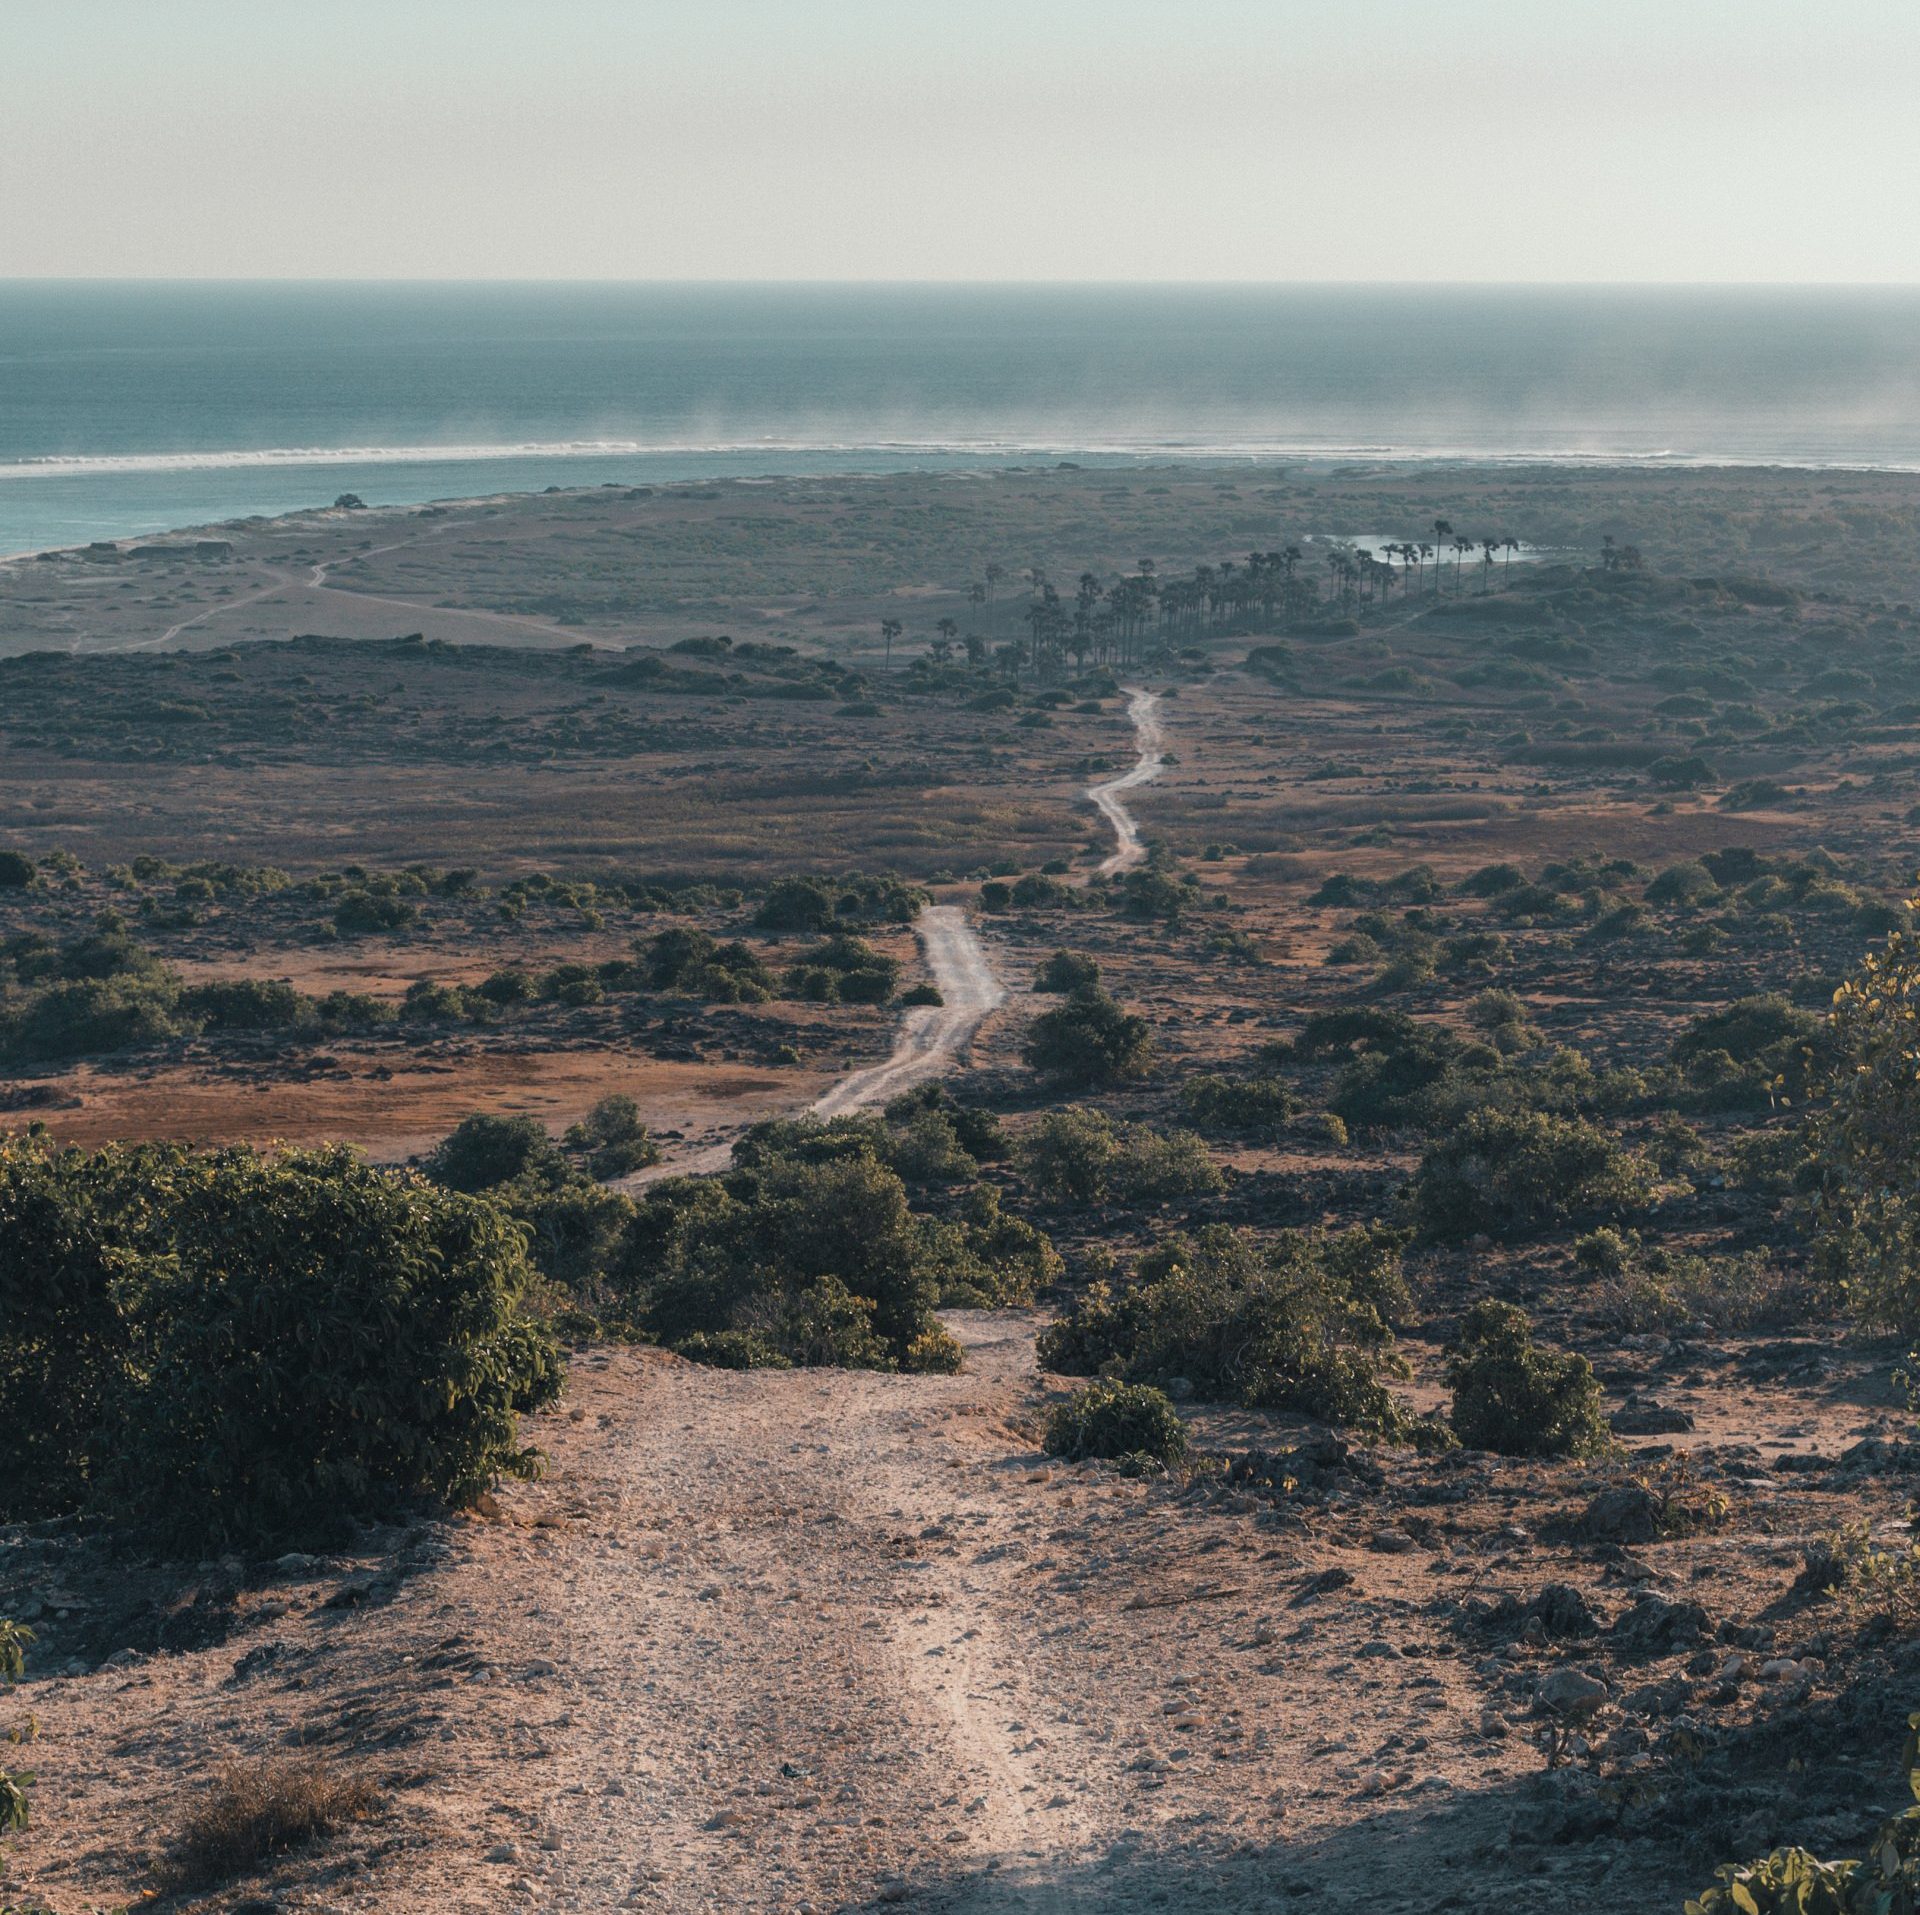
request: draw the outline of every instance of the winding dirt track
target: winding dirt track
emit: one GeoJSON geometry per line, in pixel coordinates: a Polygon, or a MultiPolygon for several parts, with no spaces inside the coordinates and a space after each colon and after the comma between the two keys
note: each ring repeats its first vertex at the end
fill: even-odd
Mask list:
{"type": "MultiPolygon", "coordinates": [[[[942,1005],[914,1007],[903,1016],[892,1052],[881,1064],[844,1076],[807,1107],[807,1114],[829,1118],[877,1106],[952,1067],[986,1018],[1008,995],[972,923],[958,906],[932,906],[921,913],[915,928],[942,1005]]],[[[1138,760],[1127,773],[1087,788],[1086,795],[1113,827],[1117,848],[1097,869],[1103,875],[1138,865],[1146,856],[1135,821],[1119,794],[1158,779],[1164,767],[1164,732],[1158,716],[1160,694],[1129,688],[1129,711],[1139,748],[1138,760]]],[[[729,1167],[733,1142],[729,1139],[669,1156],[660,1163],[615,1181],[611,1187],[632,1192],[667,1176],[713,1175],[729,1167]]]]}
{"type": "Polygon", "coordinates": [[[1108,820],[1115,833],[1117,848],[1097,869],[1103,876],[1141,864],[1146,855],[1135,821],[1118,795],[1158,779],[1165,766],[1164,733],[1158,714],[1161,694],[1129,687],[1129,715],[1134,725],[1140,754],[1133,768],[1118,777],[1089,787],[1086,795],[1108,820]]]}

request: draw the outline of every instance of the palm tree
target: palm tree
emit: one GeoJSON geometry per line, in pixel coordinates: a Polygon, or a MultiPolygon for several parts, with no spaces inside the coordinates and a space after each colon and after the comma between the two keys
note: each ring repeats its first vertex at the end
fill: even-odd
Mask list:
{"type": "Polygon", "coordinates": [[[890,664],[891,647],[894,640],[901,636],[903,628],[900,621],[890,618],[882,621],[881,632],[884,641],[886,661],[890,664]]]}
{"type": "Polygon", "coordinates": [[[1004,569],[996,563],[989,563],[985,568],[986,596],[989,603],[993,602],[998,586],[1005,576],[1004,569]]]}
{"type": "Polygon", "coordinates": [[[1499,540],[1492,538],[1482,538],[1479,542],[1482,552],[1482,596],[1490,590],[1490,581],[1494,554],[1499,546],[1499,540]]]}
{"type": "Polygon", "coordinates": [[[987,588],[983,583],[973,582],[967,588],[967,598],[970,606],[977,610],[984,606],[987,598],[987,588]]]}
{"type": "MultiPolygon", "coordinates": [[[[952,644],[958,634],[958,624],[950,617],[942,617],[936,623],[935,629],[942,643],[950,654],[952,644]]],[[[944,655],[940,661],[945,662],[944,655]]]]}
{"type": "Polygon", "coordinates": [[[1501,542],[1506,554],[1502,567],[1502,578],[1503,590],[1508,586],[1510,567],[1512,557],[1520,548],[1519,541],[1511,536],[1506,536],[1501,542]]]}
{"type": "Polygon", "coordinates": [[[1473,549],[1474,541],[1466,537],[1456,535],[1452,542],[1456,561],[1456,593],[1462,589],[1462,581],[1461,566],[1464,555],[1473,549]]]}
{"type": "Polygon", "coordinates": [[[1450,522],[1444,519],[1436,518],[1432,525],[1435,536],[1436,596],[1440,589],[1440,553],[1447,539],[1452,536],[1453,528],[1450,522]]]}

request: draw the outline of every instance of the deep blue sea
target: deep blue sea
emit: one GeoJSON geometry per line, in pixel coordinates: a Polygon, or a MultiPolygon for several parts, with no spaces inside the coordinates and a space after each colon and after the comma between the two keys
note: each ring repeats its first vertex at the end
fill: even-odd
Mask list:
{"type": "Polygon", "coordinates": [[[621,481],[966,467],[1063,457],[1131,463],[1198,457],[1591,460],[1920,467],[1920,290],[1906,289],[912,287],[0,282],[0,554],[326,504],[344,490],[377,504],[621,481]]]}

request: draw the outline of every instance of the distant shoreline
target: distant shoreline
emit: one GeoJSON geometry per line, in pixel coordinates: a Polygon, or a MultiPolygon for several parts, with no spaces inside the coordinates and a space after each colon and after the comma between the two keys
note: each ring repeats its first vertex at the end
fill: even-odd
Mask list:
{"type": "MultiPolygon", "coordinates": [[[[998,450],[899,446],[788,449],[826,457],[839,450],[878,461],[920,451],[903,463],[659,474],[438,493],[409,490],[407,497],[366,497],[368,513],[414,512],[433,505],[449,510],[616,489],[821,482],[854,483],[933,474],[959,478],[1034,471],[1035,466],[1109,468],[1136,473],[1160,469],[1190,473],[1286,463],[1287,467],[1494,471],[1520,476],[1539,472],[1704,475],[1715,471],[1897,475],[1920,473],[1920,462],[1814,461],[1789,457],[1574,451],[1563,452],[1271,447],[1140,448],[1037,446],[998,450]]],[[[325,487],[359,496],[378,489],[366,473],[402,471],[413,448],[371,452],[372,467],[324,464],[319,453],[203,455],[236,461],[226,465],[128,467],[108,457],[97,468],[78,461],[0,464],[0,529],[5,527],[7,487],[34,484],[33,473],[54,484],[72,483],[99,469],[118,477],[156,478],[176,472],[331,472],[325,487]]],[[[0,549],[0,567],[83,553],[94,545],[130,546],[193,536],[202,538],[336,511],[331,501],[315,500],[249,513],[231,511],[158,523],[150,519],[116,530],[100,525],[94,537],[0,549]]],[[[679,459],[753,456],[745,447],[703,452],[655,449],[636,454],[546,451],[544,457],[581,462],[604,458],[679,459]]],[[[429,469],[461,463],[495,463],[492,448],[443,448],[443,456],[416,461],[429,469]]],[[[524,455],[502,449],[499,464],[524,455]]]]}

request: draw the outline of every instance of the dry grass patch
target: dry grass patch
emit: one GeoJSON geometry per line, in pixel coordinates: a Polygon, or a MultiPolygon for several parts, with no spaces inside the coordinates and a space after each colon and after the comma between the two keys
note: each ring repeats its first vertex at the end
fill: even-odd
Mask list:
{"type": "Polygon", "coordinates": [[[368,1777],[340,1772],[312,1758],[264,1758],[225,1767],[189,1811],[162,1868],[168,1887],[183,1889],[207,1888],[249,1870],[273,1855],[366,1818],[377,1804],[377,1790],[368,1777]]]}

